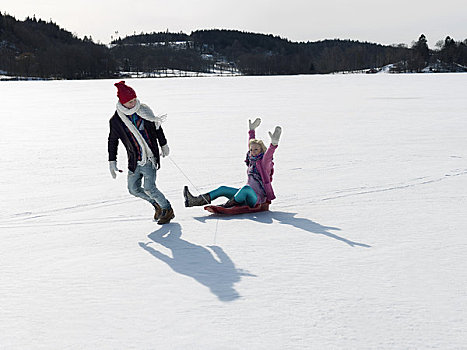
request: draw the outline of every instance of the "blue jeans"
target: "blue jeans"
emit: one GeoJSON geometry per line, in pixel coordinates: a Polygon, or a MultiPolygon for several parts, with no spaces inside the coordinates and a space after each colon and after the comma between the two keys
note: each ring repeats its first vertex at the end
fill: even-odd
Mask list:
{"type": "Polygon", "coordinates": [[[258,199],[257,195],[254,191],[248,184],[239,189],[231,187],[224,186],[220,186],[220,187],[210,192],[209,193],[211,200],[213,200],[221,196],[223,196],[229,199],[234,197],[235,201],[241,204],[246,204],[250,207],[254,207],[258,199]]]}
{"type": "Polygon", "coordinates": [[[138,165],[135,170],[135,172],[128,171],[128,189],[131,194],[135,196],[143,199],[149,202],[154,205],[156,202],[162,209],[166,209],[171,206],[169,202],[162,193],[156,186],[156,170],[150,161],[143,166],[138,165]],[[142,187],[142,181],[144,178],[144,183],[142,187]]]}

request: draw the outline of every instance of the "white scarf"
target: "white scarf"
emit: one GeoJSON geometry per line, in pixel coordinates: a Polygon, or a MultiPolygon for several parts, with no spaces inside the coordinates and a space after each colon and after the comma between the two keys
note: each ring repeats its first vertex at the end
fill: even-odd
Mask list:
{"type": "Polygon", "coordinates": [[[148,121],[152,122],[156,125],[156,129],[159,129],[161,125],[165,120],[167,116],[166,114],[155,116],[153,112],[150,107],[144,104],[141,104],[137,98],[135,107],[129,109],[124,106],[118,101],[116,106],[117,110],[117,113],[123,122],[133,135],[135,137],[141,148],[142,154],[142,160],[138,161],[138,165],[143,166],[147,163],[148,159],[152,164],[155,169],[157,167],[155,158],[150,148],[145,140],[134,124],[130,120],[127,116],[130,116],[136,113],[142,118],[148,121]]]}

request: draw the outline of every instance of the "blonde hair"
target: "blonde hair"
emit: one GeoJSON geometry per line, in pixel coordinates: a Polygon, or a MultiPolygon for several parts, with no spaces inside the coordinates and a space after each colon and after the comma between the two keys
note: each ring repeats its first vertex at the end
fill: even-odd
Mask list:
{"type": "Polygon", "coordinates": [[[249,146],[250,148],[252,144],[254,144],[259,145],[261,148],[263,153],[266,152],[267,148],[264,144],[262,140],[255,139],[251,139],[249,142],[249,146]]]}

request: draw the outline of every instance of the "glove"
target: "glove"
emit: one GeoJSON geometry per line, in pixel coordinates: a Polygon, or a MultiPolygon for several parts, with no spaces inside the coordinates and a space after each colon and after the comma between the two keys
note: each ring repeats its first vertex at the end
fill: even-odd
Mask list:
{"type": "Polygon", "coordinates": [[[270,135],[272,145],[277,146],[281,135],[282,130],[280,126],[276,126],[274,133],[269,132],[269,137],[270,135]]]}
{"type": "Polygon", "coordinates": [[[161,146],[162,156],[165,157],[169,155],[170,151],[169,146],[168,148],[168,144],[163,145],[165,146],[161,146]]]}
{"type": "Polygon", "coordinates": [[[250,130],[254,130],[260,125],[261,121],[261,119],[260,118],[256,118],[253,123],[252,121],[251,123],[251,120],[249,120],[249,128],[250,130]]]}
{"type": "Polygon", "coordinates": [[[117,173],[118,172],[122,173],[123,171],[118,169],[117,166],[116,161],[109,161],[109,168],[111,175],[115,180],[117,173]]]}

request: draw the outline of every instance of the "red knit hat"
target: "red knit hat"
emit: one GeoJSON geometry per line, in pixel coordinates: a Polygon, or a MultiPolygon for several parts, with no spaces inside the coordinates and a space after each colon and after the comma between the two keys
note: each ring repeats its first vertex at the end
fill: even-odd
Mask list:
{"type": "Polygon", "coordinates": [[[124,104],[133,99],[137,97],[135,92],[131,87],[126,85],[124,80],[114,84],[117,88],[118,89],[117,94],[118,97],[121,104],[124,104]]]}

